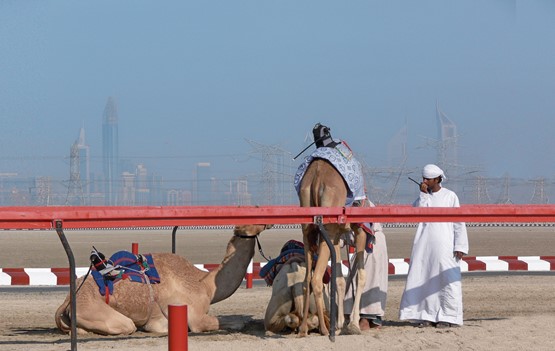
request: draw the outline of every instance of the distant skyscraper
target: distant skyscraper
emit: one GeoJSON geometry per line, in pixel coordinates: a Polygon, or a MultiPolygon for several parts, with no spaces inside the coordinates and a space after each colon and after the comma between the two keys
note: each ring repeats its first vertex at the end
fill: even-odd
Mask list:
{"type": "Polygon", "coordinates": [[[66,198],[65,205],[84,205],[84,200],[82,184],[80,177],[80,165],[78,143],[77,139],[72,145],[70,151],[70,178],[68,186],[68,190],[66,198]]]}
{"type": "Polygon", "coordinates": [[[236,181],[236,191],[235,196],[231,205],[238,205],[240,206],[251,205],[251,195],[248,191],[248,181],[245,179],[241,180],[236,181]]]}
{"type": "Polygon", "coordinates": [[[89,204],[87,200],[90,194],[90,149],[85,140],[85,130],[83,126],[80,130],[79,137],[77,140],[77,147],[79,158],[79,172],[81,184],[85,198],[85,204],[89,204]]]}
{"type": "Polygon", "coordinates": [[[387,152],[389,167],[398,167],[404,164],[407,158],[407,123],[405,120],[405,124],[402,127],[390,140],[388,144],[387,152]]]}
{"type": "Polygon", "coordinates": [[[128,172],[122,172],[122,176],[121,197],[118,205],[127,206],[131,206],[135,205],[136,198],[135,194],[136,194],[135,182],[136,178],[135,174],[128,172]]]}
{"type": "Polygon", "coordinates": [[[103,115],[103,168],[105,187],[105,205],[116,205],[119,187],[117,185],[120,177],[119,166],[119,149],[118,126],[118,119],[117,108],[115,100],[110,96],[105,107],[103,115]]]}
{"type": "Polygon", "coordinates": [[[136,204],[141,206],[145,206],[150,204],[150,185],[147,168],[142,164],[138,164],[135,171],[136,177],[136,204]]]}
{"type": "Polygon", "coordinates": [[[194,181],[193,202],[194,205],[213,205],[212,200],[212,183],[210,167],[210,163],[206,162],[201,162],[196,165],[194,181]]]}
{"type": "Polygon", "coordinates": [[[452,169],[452,170],[458,166],[457,143],[457,128],[454,122],[450,120],[444,112],[440,109],[438,101],[436,104],[436,112],[438,127],[438,140],[439,142],[437,151],[438,153],[438,165],[444,169],[452,169]]]}

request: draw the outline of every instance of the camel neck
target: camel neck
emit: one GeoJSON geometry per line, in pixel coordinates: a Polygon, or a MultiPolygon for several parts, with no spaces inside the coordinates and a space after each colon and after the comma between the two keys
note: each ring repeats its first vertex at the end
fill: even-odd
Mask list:
{"type": "Polygon", "coordinates": [[[211,301],[212,304],[227,298],[235,292],[241,284],[245,276],[248,267],[254,254],[254,245],[255,241],[250,239],[256,238],[254,236],[246,237],[235,235],[228,244],[225,257],[217,268],[211,271],[205,279],[214,289],[213,297],[211,301]],[[210,281],[214,282],[211,285],[210,281]]]}

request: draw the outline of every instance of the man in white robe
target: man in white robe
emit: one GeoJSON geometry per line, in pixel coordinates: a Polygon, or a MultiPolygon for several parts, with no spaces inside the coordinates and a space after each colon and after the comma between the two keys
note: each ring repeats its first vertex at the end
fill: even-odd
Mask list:
{"type": "MultiPolygon", "coordinates": [[[[408,275],[404,292],[401,300],[399,319],[412,321],[421,327],[432,325],[440,328],[463,324],[463,312],[461,274],[459,261],[468,251],[469,246],[466,226],[464,222],[452,223],[428,222],[430,223],[419,223],[414,239],[408,275]]],[[[421,207],[460,207],[459,200],[456,194],[451,190],[441,187],[440,183],[446,179],[443,171],[436,165],[426,165],[423,170],[423,181],[420,185],[420,197],[415,201],[414,206],[421,207]]]]}

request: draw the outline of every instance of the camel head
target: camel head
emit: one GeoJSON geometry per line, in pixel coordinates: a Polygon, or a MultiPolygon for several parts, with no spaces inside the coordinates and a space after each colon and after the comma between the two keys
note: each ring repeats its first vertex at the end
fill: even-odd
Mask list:
{"type": "Polygon", "coordinates": [[[234,235],[236,236],[245,238],[246,237],[255,237],[265,230],[273,227],[273,225],[261,224],[248,224],[246,225],[239,225],[235,226],[234,231],[234,235]]]}
{"type": "Polygon", "coordinates": [[[247,270],[248,266],[254,255],[255,243],[260,233],[266,229],[271,228],[273,225],[255,224],[235,226],[233,236],[229,242],[226,250],[226,254],[219,267],[209,272],[203,282],[209,285],[214,289],[211,304],[213,304],[227,298],[236,291],[242,282],[247,270]],[[211,285],[208,281],[213,281],[211,285]]]}

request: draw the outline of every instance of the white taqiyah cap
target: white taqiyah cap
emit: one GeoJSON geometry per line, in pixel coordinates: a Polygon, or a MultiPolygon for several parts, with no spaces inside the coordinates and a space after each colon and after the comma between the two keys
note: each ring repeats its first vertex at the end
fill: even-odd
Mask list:
{"type": "Polygon", "coordinates": [[[440,168],[436,165],[432,164],[428,164],[423,168],[422,177],[431,179],[436,178],[442,175],[442,179],[445,180],[447,179],[442,169],[440,168]]]}

